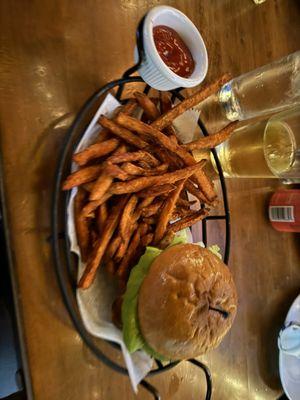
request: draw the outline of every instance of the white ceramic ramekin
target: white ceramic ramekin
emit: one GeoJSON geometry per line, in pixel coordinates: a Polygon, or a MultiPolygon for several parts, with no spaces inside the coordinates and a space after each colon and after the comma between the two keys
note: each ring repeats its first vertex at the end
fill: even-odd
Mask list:
{"type": "Polygon", "coordinates": [[[144,80],[152,87],[159,90],[169,90],[181,87],[193,87],[201,83],[204,79],[207,73],[208,63],[207,51],[203,40],[199,32],[193,23],[181,12],[173,7],[165,6],[157,6],[150,10],[147,14],[145,18],[143,30],[143,36],[145,55],[145,59],[142,63],[139,69],[139,73],[144,80]],[[166,25],[173,29],[179,34],[190,50],[195,62],[195,70],[189,78],[183,78],[171,71],[161,58],[156,48],[153,37],[153,27],[159,25],[166,25]]]}

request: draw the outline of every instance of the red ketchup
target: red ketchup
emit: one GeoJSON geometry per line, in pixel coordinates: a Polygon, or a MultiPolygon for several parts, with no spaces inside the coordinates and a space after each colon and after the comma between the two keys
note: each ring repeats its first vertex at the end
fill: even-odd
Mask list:
{"type": "Polygon", "coordinates": [[[269,218],[274,229],[279,231],[290,232],[300,232],[300,189],[291,189],[287,190],[279,190],[272,195],[269,206],[269,218]]]}
{"type": "Polygon", "coordinates": [[[189,49],[185,43],[179,35],[175,30],[167,26],[163,25],[159,25],[153,28],[153,36],[156,48],[161,58],[168,67],[175,73],[180,76],[184,78],[190,77],[194,70],[195,64],[191,53],[189,49]]]}

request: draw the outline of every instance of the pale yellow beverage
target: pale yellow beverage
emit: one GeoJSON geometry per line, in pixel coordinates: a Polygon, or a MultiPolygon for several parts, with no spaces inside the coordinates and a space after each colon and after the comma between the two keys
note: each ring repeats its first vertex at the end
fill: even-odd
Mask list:
{"type": "Polygon", "coordinates": [[[288,125],[284,122],[270,120],[269,122],[263,121],[237,129],[232,135],[229,140],[217,147],[218,156],[222,166],[225,177],[239,177],[274,178],[286,175],[294,164],[296,147],[293,133],[288,125]]]}
{"type": "Polygon", "coordinates": [[[295,164],[296,160],[295,156],[296,152],[296,143],[293,132],[288,124],[283,121],[271,120],[266,127],[264,135],[264,155],[269,168],[275,176],[282,177],[293,176],[292,171],[295,171],[295,164]]]}

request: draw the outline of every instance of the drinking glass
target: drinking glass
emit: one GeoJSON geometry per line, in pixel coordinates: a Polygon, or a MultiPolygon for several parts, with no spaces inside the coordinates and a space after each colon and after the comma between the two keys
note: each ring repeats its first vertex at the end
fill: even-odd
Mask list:
{"type": "Polygon", "coordinates": [[[237,120],[245,120],[256,117],[282,111],[286,109],[300,104],[300,50],[281,59],[235,78],[224,85],[219,92],[219,102],[227,119],[232,121],[237,120]]]}
{"type": "Polygon", "coordinates": [[[222,166],[225,177],[277,178],[283,179],[288,183],[300,182],[300,106],[290,110],[279,113],[267,120],[260,121],[254,124],[249,124],[235,130],[227,141],[216,147],[217,153],[222,166]]]}

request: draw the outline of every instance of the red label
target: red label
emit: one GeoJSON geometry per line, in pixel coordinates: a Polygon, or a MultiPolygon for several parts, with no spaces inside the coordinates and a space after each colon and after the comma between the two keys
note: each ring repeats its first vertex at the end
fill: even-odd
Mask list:
{"type": "Polygon", "coordinates": [[[290,190],[280,190],[273,194],[270,202],[269,209],[269,218],[273,227],[277,230],[281,231],[292,232],[300,232],[300,189],[292,189],[290,190]]]}

